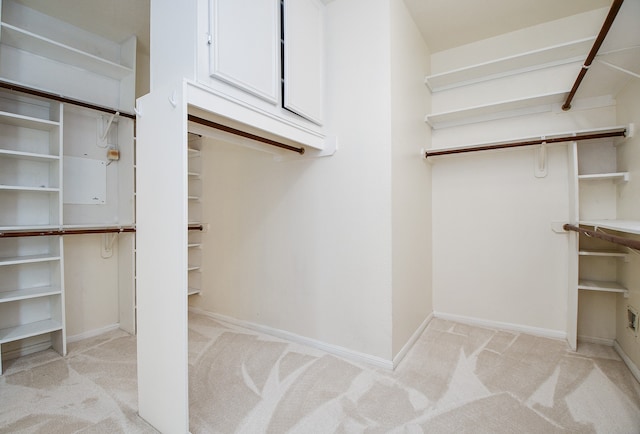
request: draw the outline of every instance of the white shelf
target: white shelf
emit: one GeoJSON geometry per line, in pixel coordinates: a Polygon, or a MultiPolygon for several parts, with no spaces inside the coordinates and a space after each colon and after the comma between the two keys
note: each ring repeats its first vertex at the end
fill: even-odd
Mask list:
{"type": "Polygon", "coordinates": [[[0,226],[0,232],[17,231],[48,231],[60,229],[60,225],[14,225],[12,226],[0,226]]]}
{"type": "Polygon", "coordinates": [[[56,321],[50,319],[26,324],[10,328],[0,329],[0,344],[6,343],[39,335],[55,331],[58,331],[62,329],[62,324],[56,321]]]}
{"type": "Polygon", "coordinates": [[[200,270],[201,266],[189,265],[187,269],[187,271],[195,271],[200,270]]]}
{"type": "Polygon", "coordinates": [[[551,139],[556,139],[562,137],[566,137],[574,135],[581,136],[579,135],[619,132],[624,131],[629,129],[629,127],[624,125],[620,126],[616,126],[590,129],[586,130],[581,130],[557,132],[550,132],[536,136],[525,136],[513,137],[498,141],[478,142],[471,144],[460,146],[451,146],[427,149],[428,151],[433,152],[455,150],[471,150],[488,146],[500,145],[507,143],[544,140],[542,138],[551,139]]]}
{"type": "Polygon", "coordinates": [[[132,69],[94,55],[60,43],[6,23],[1,23],[2,27],[0,41],[5,45],[10,46],[43,57],[48,58],[108,77],[115,79],[120,80],[132,74],[132,69]]]}
{"type": "Polygon", "coordinates": [[[21,289],[8,291],[0,292],[0,303],[10,302],[15,301],[48,296],[61,294],[61,287],[44,286],[42,287],[38,287],[21,289]]]}
{"type": "Polygon", "coordinates": [[[44,192],[48,193],[55,192],[59,192],[61,188],[53,187],[34,187],[24,186],[4,185],[0,185],[0,190],[11,191],[16,191],[39,192],[44,192]]]}
{"type": "Polygon", "coordinates": [[[193,288],[189,287],[188,290],[188,294],[189,296],[193,295],[198,294],[202,291],[201,290],[197,288],[193,288]]]}
{"type": "Polygon", "coordinates": [[[12,265],[33,263],[42,262],[48,262],[60,260],[60,255],[43,254],[41,255],[33,255],[14,257],[0,258],[0,266],[5,266],[12,265]]]}
{"type": "Polygon", "coordinates": [[[425,84],[434,92],[441,91],[478,82],[486,81],[515,74],[584,60],[596,37],[589,37],[573,41],[502,58],[432,75],[426,77],[425,84]]]}
{"type": "Polygon", "coordinates": [[[0,158],[11,158],[24,160],[41,161],[57,161],[61,158],[57,155],[44,154],[27,152],[8,150],[4,149],[0,149],[0,158]]]}
{"type": "Polygon", "coordinates": [[[427,115],[424,120],[434,129],[438,129],[473,123],[482,122],[527,114],[540,113],[550,111],[553,104],[558,104],[563,102],[569,89],[565,92],[554,93],[539,95],[527,98],[502,101],[494,103],[427,115]]]}
{"type": "Polygon", "coordinates": [[[586,181],[613,180],[619,182],[628,182],[629,178],[629,172],[618,172],[614,173],[587,174],[577,176],[579,180],[586,181]]]}
{"type": "Polygon", "coordinates": [[[628,256],[627,253],[618,251],[610,250],[580,250],[579,253],[580,256],[606,257],[626,258],[628,256]]]}
{"type": "Polygon", "coordinates": [[[200,197],[199,196],[191,195],[189,197],[188,195],[188,200],[195,201],[199,201],[200,199],[200,197]]]}
{"type": "Polygon", "coordinates": [[[186,247],[191,248],[196,248],[201,247],[201,243],[191,243],[186,247]]]}
{"type": "Polygon", "coordinates": [[[581,225],[602,228],[607,229],[634,234],[640,234],[640,221],[620,220],[587,220],[578,222],[581,225]]]}
{"type": "Polygon", "coordinates": [[[628,295],[628,289],[616,282],[602,281],[584,280],[580,279],[578,285],[578,290],[585,290],[603,292],[620,293],[628,295]]]}
{"type": "Polygon", "coordinates": [[[193,157],[197,157],[201,155],[201,151],[194,149],[189,148],[188,151],[188,156],[189,158],[193,157]]]}
{"type": "Polygon", "coordinates": [[[200,178],[201,174],[196,172],[188,172],[188,176],[194,178],[200,178]]]}
{"type": "Polygon", "coordinates": [[[0,123],[24,128],[35,129],[45,131],[52,131],[60,126],[59,122],[43,119],[20,115],[18,114],[0,111],[0,123]]]}

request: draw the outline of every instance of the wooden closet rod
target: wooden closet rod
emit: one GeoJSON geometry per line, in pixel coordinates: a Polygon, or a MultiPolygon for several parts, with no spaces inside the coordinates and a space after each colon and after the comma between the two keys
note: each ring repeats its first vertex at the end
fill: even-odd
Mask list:
{"type": "Polygon", "coordinates": [[[188,228],[189,231],[194,230],[196,230],[203,231],[204,229],[203,225],[189,225],[188,228]]]}
{"type": "Polygon", "coordinates": [[[600,239],[617,244],[637,250],[640,250],[640,241],[634,240],[627,238],[586,229],[574,225],[568,224],[563,225],[563,229],[569,231],[569,230],[577,232],[582,233],[588,236],[600,239]]]}
{"type": "Polygon", "coordinates": [[[302,156],[305,152],[305,148],[299,148],[256,135],[230,127],[205,119],[189,114],[188,117],[188,121],[189,121],[219,130],[232,134],[260,142],[268,145],[277,147],[298,153],[302,156]]]}
{"type": "Polygon", "coordinates": [[[583,79],[596,56],[615,19],[618,12],[624,0],[614,0],[612,5],[600,31],[583,65],[565,102],[561,108],[565,111],[571,109],[571,103],[583,79]]]}
{"type": "Polygon", "coordinates": [[[120,228],[98,228],[76,229],[65,229],[42,231],[18,231],[0,232],[0,238],[26,237],[41,236],[75,235],[84,234],[120,233],[135,233],[136,229],[132,227],[124,227],[120,228]]]}
{"type": "Polygon", "coordinates": [[[598,139],[616,137],[625,137],[626,133],[626,129],[616,131],[612,131],[600,133],[589,133],[577,135],[570,135],[558,137],[544,138],[514,142],[477,146],[473,146],[462,148],[446,149],[433,151],[425,150],[425,157],[439,156],[446,155],[480,151],[501,149],[537,145],[545,143],[549,144],[554,143],[598,139]]]}
{"type": "Polygon", "coordinates": [[[117,114],[120,116],[136,120],[136,115],[96,105],[73,99],[47,92],[11,83],[0,80],[0,88],[4,88],[10,90],[19,92],[35,96],[54,100],[60,102],[78,106],[86,108],[111,114],[117,114]]]}

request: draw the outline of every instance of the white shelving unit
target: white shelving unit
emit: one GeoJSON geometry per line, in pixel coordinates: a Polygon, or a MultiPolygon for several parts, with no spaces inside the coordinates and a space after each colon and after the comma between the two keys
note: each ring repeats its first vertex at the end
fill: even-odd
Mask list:
{"type": "MultiPolygon", "coordinates": [[[[75,246],[96,243],[97,258],[86,258],[91,265],[113,267],[102,261],[117,253],[118,286],[110,296],[118,299],[119,312],[110,313],[124,330],[135,333],[134,235],[113,235],[73,242],[60,235],[26,235],[33,232],[89,228],[124,227],[134,225],[133,119],[104,112],[101,107],[122,113],[133,113],[135,98],[136,38],[132,37],[122,43],[109,40],[32,9],[15,0],[0,0],[0,81],[11,84],[16,90],[0,90],[0,234],[0,326],[0,375],[2,371],[2,359],[12,358],[52,347],[62,355],[66,354],[66,330],[65,299],[77,289],[72,279],[65,283],[65,244],[67,254],[76,252],[75,246]],[[108,149],[119,150],[119,158],[110,160],[107,156],[108,149]],[[84,103],[77,106],[66,102],[74,100],[84,103]],[[96,110],[84,107],[88,105],[96,106],[96,110]],[[57,102],[63,96],[65,103],[57,102]]],[[[111,291],[107,284],[98,287],[111,291]]]]}
{"type": "MultiPolygon", "coordinates": [[[[618,281],[619,261],[628,261],[628,254],[625,248],[616,249],[615,245],[581,235],[576,238],[578,246],[574,287],[576,292],[570,295],[570,299],[575,296],[575,303],[570,302],[570,306],[575,306],[576,310],[570,317],[576,321],[577,325],[576,337],[580,336],[597,339],[612,340],[612,336],[593,335],[608,328],[615,330],[615,326],[604,326],[608,324],[615,324],[615,300],[609,297],[629,297],[629,290],[618,281]],[[593,320],[599,325],[590,325],[593,320]]],[[[569,154],[574,166],[572,186],[575,191],[574,214],[577,223],[590,229],[596,228],[640,234],[640,222],[617,220],[616,213],[617,185],[629,181],[630,173],[617,171],[616,143],[611,138],[578,144],[571,144],[569,154]]]]}
{"type": "Polygon", "coordinates": [[[84,101],[133,113],[134,104],[136,43],[135,36],[120,44],[73,26],[24,6],[12,0],[1,0],[0,5],[0,52],[4,60],[0,64],[0,79],[21,84],[84,101]]]}
{"type": "MultiPolygon", "coordinates": [[[[0,231],[55,229],[62,225],[62,126],[63,108],[61,104],[31,97],[18,97],[6,92],[0,92],[0,231]]],[[[46,237],[12,238],[0,238],[0,374],[2,370],[2,354],[20,353],[25,346],[38,349],[43,349],[51,346],[62,355],[66,354],[62,236],[48,236],[46,237]]]]}
{"type": "MultiPolygon", "coordinates": [[[[202,191],[203,187],[202,178],[202,159],[201,152],[202,146],[201,137],[195,134],[189,134],[188,147],[188,217],[189,225],[198,225],[202,224],[202,191]]],[[[187,293],[189,296],[201,293],[202,283],[202,276],[201,272],[202,260],[202,235],[201,231],[190,230],[188,233],[188,243],[187,247],[188,251],[188,286],[187,293]]]]}

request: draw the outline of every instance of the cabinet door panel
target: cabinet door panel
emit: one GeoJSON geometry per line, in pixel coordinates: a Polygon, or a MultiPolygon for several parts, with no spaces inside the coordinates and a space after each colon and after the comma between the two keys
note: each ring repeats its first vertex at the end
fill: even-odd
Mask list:
{"type": "Polygon", "coordinates": [[[212,38],[210,52],[210,75],[233,85],[275,104],[278,102],[279,65],[279,0],[211,0],[211,10],[212,38]]]}
{"type": "Polygon", "coordinates": [[[284,22],[284,80],[285,84],[284,95],[284,107],[316,123],[321,124],[323,108],[323,75],[324,61],[323,34],[324,30],[323,15],[323,5],[316,0],[295,0],[285,1],[284,22]]]}

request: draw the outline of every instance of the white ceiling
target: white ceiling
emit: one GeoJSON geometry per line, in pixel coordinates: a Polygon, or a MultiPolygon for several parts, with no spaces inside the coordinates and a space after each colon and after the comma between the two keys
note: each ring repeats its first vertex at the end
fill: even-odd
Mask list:
{"type": "Polygon", "coordinates": [[[613,0],[404,0],[432,53],[467,44],[479,40],[487,38],[587,11],[610,6],[613,0]]]}
{"type": "MultiPolygon", "coordinates": [[[[432,52],[436,52],[512,31],[594,9],[610,6],[612,0],[404,0],[432,52]]],[[[141,54],[149,54],[149,0],[17,0],[18,2],[110,39],[118,41],[124,40],[133,34],[137,35],[139,43],[138,49],[141,54]]]]}

